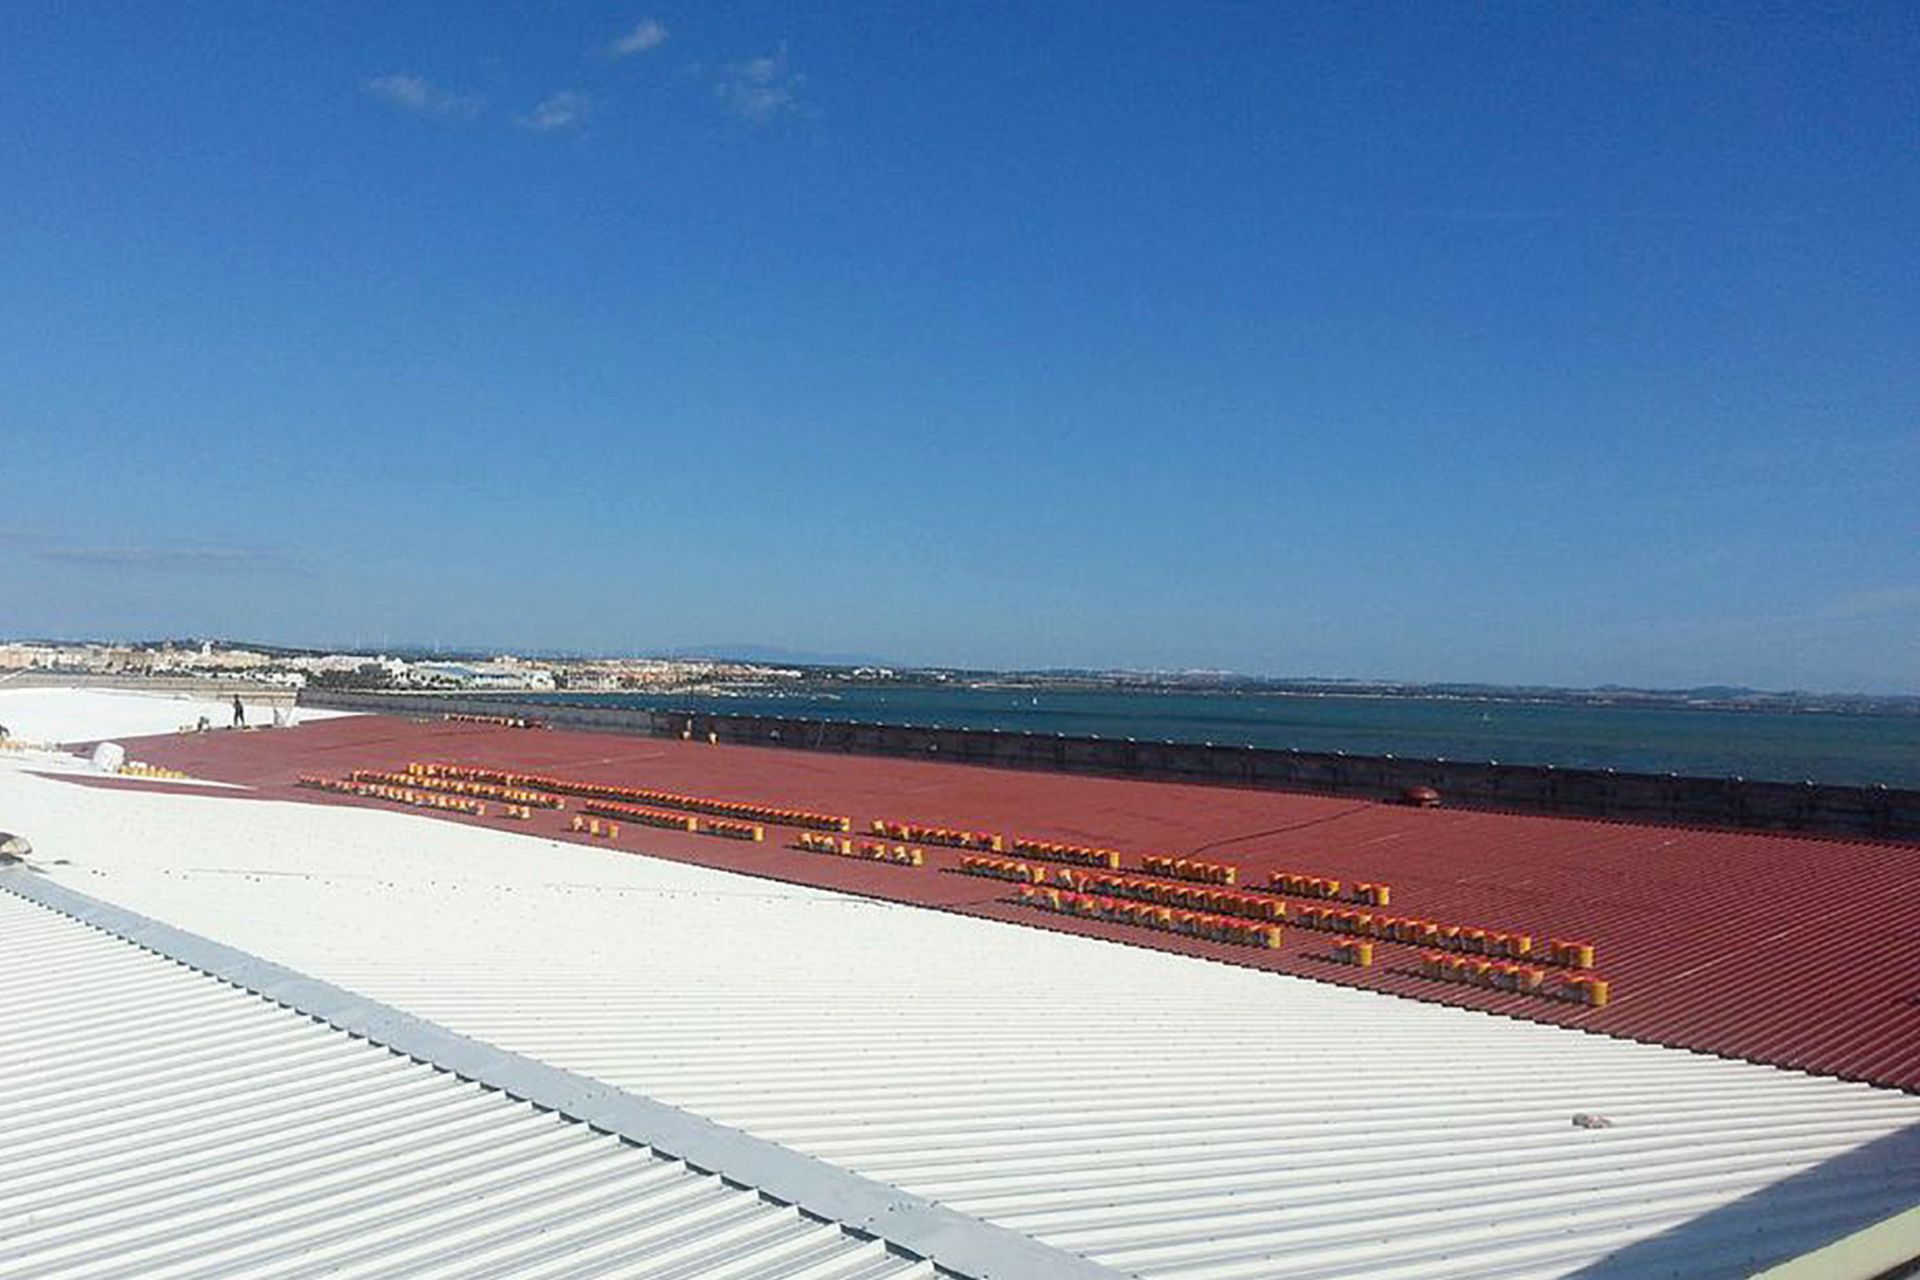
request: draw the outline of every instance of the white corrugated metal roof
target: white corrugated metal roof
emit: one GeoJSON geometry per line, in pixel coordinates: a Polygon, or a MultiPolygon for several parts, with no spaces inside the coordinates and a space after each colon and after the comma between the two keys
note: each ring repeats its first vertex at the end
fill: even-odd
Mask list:
{"type": "Polygon", "coordinates": [[[182,797],[85,794],[38,781],[5,794],[40,853],[77,859],[51,872],[74,886],[369,994],[465,1033],[660,1099],[1136,1274],[1150,1277],[1741,1275],[1920,1201],[1920,1097],[1146,951],[396,814],[182,797]],[[1605,1114],[1613,1128],[1576,1129],[1574,1113],[1605,1114]]]}
{"type": "Polygon", "coordinates": [[[368,1044],[3,892],[0,899],[0,1275],[41,1277],[296,1276],[782,1276],[861,1280],[934,1274],[931,1267],[713,1177],[368,1044]]]}

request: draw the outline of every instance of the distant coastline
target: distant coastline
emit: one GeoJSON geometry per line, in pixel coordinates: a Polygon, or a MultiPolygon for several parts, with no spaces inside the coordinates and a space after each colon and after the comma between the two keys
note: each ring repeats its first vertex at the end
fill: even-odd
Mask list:
{"type": "Polygon", "coordinates": [[[711,696],[830,698],[839,694],[966,689],[982,693],[1148,695],[1283,699],[1347,699],[1497,706],[1612,707],[1762,714],[1920,717],[1920,694],[1878,694],[1709,685],[1672,689],[1609,684],[1587,687],[1326,677],[1254,676],[1218,670],[1151,671],[1083,668],[1012,670],[817,661],[755,649],[643,656],[617,656],[532,650],[513,655],[491,650],[404,645],[379,650],[310,648],[215,639],[174,638],[119,642],[96,640],[0,640],[0,682],[21,673],[232,678],[339,689],[516,692],[677,693],[711,696]]]}
{"type": "Polygon", "coordinates": [[[858,669],[810,668],[787,680],[728,680],[683,686],[680,691],[721,696],[775,696],[826,697],[839,692],[962,688],[975,691],[1026,694],[1100,693],[1307,699],[1331,698],[1576,707],[1627,707],[1785,714],[1920,716],[1920,696],[1761,690],[1722,686],[1669,690],[1614,686],[1575,688],[1327,679],[1278,679],[1232,675],[1197,677],[1127,672],[1067,675],[1047,672],[979,672],[956,669],[898,669],[883,679],[861,676],[858,669]]]}

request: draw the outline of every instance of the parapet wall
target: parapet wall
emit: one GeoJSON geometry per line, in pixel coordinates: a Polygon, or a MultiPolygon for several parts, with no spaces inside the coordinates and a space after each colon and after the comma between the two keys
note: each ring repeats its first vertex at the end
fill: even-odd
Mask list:
{"type": "Polygon", "coordinates": [[[223,678],[204,676],[150,676],[135,674],[71,673],[30,669],[18,671],[0,680],[0,689],[47,688],[101,689],[148,693],[161,693],[224,699],[239,695],[248,701],[280,706],[294,706],[297,691],[292,685],[247,679],[243,677],[223,678]]]}
{"type": "Polygon", "coordinates": [[[300,696],[303,705],[411,716],[438,716],[448,712],[528,716],[564,728],[717,741],[725,743],[931,760],[983,766],[1397,800],[1411,787],[1432,787],[1449,807],[1712,827],[1920,840],[1920,791],[1887,787],[1778,782],[1307,752],[1273,749],[774,717],[723,715],[522,702],[508,698],[307,691],[300,696]]]}

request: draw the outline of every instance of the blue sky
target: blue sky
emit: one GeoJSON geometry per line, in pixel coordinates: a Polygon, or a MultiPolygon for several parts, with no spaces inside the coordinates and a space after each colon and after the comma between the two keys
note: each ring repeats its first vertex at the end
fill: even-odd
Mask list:
{"type": "Polygon", "coordinates": [[[223,634],[308,643],[407,641],[639,651],[741,643],[935,663],[1223,668],[1278,674],[1916,691],[1920,669],[1920,10],[1910,5],[569,5],[91,5],[15,0],[0,25],[0,634],[223,634]]]}

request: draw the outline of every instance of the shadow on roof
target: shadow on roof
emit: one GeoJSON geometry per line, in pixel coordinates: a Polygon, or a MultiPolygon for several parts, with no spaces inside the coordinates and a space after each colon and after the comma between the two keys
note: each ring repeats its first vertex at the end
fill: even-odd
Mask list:
{"type": "Polygon", "coordinates": [[[1855,1149],[1654,1236],[1621,1249],[1572,1274],[1579,1280],[1644,1280],[1651,1276],[1743,1277],[1818,1249],[1920,1204],[1920,1124],[1915,1124],[1855,1149]]]}

